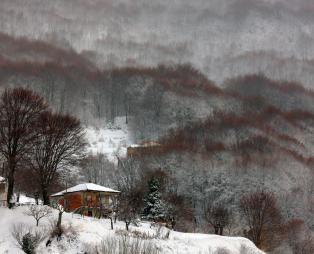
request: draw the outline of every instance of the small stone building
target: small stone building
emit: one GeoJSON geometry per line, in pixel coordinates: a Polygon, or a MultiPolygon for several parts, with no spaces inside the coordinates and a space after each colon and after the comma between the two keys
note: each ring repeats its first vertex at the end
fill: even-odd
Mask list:
{"type": "Polygon", "coordinates": [[[112,213],[116,209],[117,205],[118,199],[120,192],[112,189],[95,184],[91,183],[83,183],[54,194],[50,196],[51,202],[56,202],[62,205],[66,212],[72,212],[77,213],[88,216],[97,217],[105,217],[112,213]]]}

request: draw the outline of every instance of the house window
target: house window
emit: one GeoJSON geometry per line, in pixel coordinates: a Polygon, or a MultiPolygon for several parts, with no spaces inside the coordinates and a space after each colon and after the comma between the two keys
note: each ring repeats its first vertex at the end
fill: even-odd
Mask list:
{"type": "Polygon", "coordinates": [[[102,194],[101,197],[101,204],[104,206],[109,206],[110,202],[109,201],[109,196],[107,195],[102,194]]]}
{"type": "Polygon", "coordinates": [[[91,195],[87,195],[86,199],[89,203],[92,199],[91,195]]]}

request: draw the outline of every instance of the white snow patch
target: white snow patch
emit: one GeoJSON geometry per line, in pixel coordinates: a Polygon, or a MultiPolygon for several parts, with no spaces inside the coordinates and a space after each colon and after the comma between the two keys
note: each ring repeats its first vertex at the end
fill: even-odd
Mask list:
{"type": "MultiPolygon", "coordinates": [[[[229,250],[231,254],[264,254],[264,252],[258,250],[252,242],[244,238],[238,237],[226,237],[204,234],[183,233],[172,231],[168,240],[154,239],[153,241],[161,251],[161,254],[190,254],[194,253],[199,254],[216,254],[218,249],[224,248],[225,250],[229,250]]],[[[110,220],[106,219],[97,219],[64,213],[63,220],[63,225],[71,225],[78,234],[77,238],[70,241],[66,240],[58,242],[54,240],[50,247],[46,248],[45,241],[38,248],[38,254],[50,253],[53,254],[72,254],[83,253],[83,249],[86,244],[98,244],[106,237],[111,236],[115,237],[115,231],[110,229],[110,220]]],[[[14,223],[22,222],[31,225],[35,225],[35,221],[32,217],[24,215],[23,211],[28,208],[24,206],[11,210],[4,208],[0,208],[0,253],[11,254],[24,254],[16,245],[15,241],[11,235],[11,229],[14,223]]],[[[140,227],[131,226],[129,230],[135,230],[153,234],[157,233],[154,227],[151,228],[149,223],[141,223],[140,227]]],[[[40,222],[40,227],[46,227],[49,223],[48,218],[43,218],[40,222]]],[[[124,223],[118,221],[114,226],[115,229],[125,229],[124,223]]],[[[57,219],[57,211],[54,211],[53,217],[57,219]]]]}
{"type": "Polygon", "coordinates": [[[122,117],[116,117],[114,125],[104,127],[100,128],[97,128],[90,126],[86,128],[86,138],[89,144],[88,151],[91,155],[104,154],[108,157],[109,160],[115,162],[116,160],[116,155],[125,156],[127,148],[131,143],[129,137],[129,133],[127,124],[125,124],[125,119],[122,117]]]}

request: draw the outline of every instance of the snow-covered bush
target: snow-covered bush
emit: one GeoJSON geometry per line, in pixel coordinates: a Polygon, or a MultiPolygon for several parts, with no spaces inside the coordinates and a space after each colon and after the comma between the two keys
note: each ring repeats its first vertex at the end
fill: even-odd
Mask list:
{"type": "Polygon", "coordinates": [[[155,233],[151,233],[143,231],[137,230],[128,230],[130,231],[120,229],[115,231],[116,234],[120,236],[125,236],[134,238],[138,238],[143,240],[162,239],[162,240],[169,239],[170,233],[171,232],[170,230],[165,228],[165,227],[160,226],[156,229],[155,233]]]}
{"type": "Polygon", "coordinates": [[[58,222],[57,220],[51,220],[50,223],[50,231],[49,229],[50,236],[52,239],[56,238],[57,240],[61,240],[61,237],[64,236],[64,237],[69,239],[72,240],[77,238],[77,232],[71,224],[62,225],[60,226],[61,227],[57,226],[58,222]]]}
{"type": "Polygon", "coordinates": [[[97,253],[102,254],[122,254],[120,253],[127,254],[158,254],[161,252],[153,242],[152,240],[144,240],[140,238],[136,238],[130,237],[126,235],[120,235],[118,236],[114,236],[116,237],[110,236],[106,237],[96,249],[97,249],[97,253]]]}
{"type": "Polygon", "coordinates": [[[42,231],[38,230],[39,229],[34,229],[25,224],[21,223],[17,224],[14,224],[12,228],[11,233],[13,237],[16,241],[19,247],[27,254],[35,254],[35,250],[40,243],[44,238],[45,236],[42,231]]]}

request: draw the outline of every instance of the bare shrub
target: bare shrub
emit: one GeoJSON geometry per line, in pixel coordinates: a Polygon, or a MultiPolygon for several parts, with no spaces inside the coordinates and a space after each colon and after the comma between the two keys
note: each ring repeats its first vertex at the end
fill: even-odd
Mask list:
{"type": "Polygon", "coordinates": [[[169,239],[170,234],[170,230],[169,229],[165,230],[161,230],[161,227],[159,227],[156,232],[156,233],[151,234],[147,232],[144,232],[136,230],[128,230],[130,231],[120,229],[115,231],[116,234],[120,236],[126,236],[134,238],[138,238],[144,240],[160,239],[162,240],[169,239]]]}
{"type": "Polygon", "coordinates": [[[127,235],[119,235],[114,237],[110,236],[109,236],[105,238],[97,249],[97,253],[102,254],[122,254],[120,253],[127,254],[158,254],[161,252],[160,251],[154,243],[150,240],[144,240],[140,238],[133,238],[127,235]]]}
{"type": "Polygon", "coordinates": [[[168,239],[170,235],[170,230],[168,229],[160,223],[158,223],[157,226],[155,237],[157,239],[168,239]]]}
{"type": "Polygon", "coordinates": [[[146,232],[142,232],[137,230],[128,231],[124,230],[119,229],[121,230],[116,230],[115,233],[120,236],[126,236],[134,238],[138,238],[144,240],[149,240],[156,239],[156,235],[154,234],[150,234],[146,232]]]}
{"type": "Polygon", "coordinates": [[[50,223],[49,230],[51,239],[52,238],[56,238],[58,241],[62,239],[60,238],[63,236],[71,240],[75,239],[77,236],[77,232],[74,227],[70,224],[69,225],[65,225],[57,226],[58,225],[58,221],[56,218],[55,220],[51,220],[50,223]]]}
{"type": "Polygon", "coordinates": [[[36,226],[38,226],[41,219],[45,217],[49,217],[50,216],[52,212],[51,208],[47,206],[37,205],[32,205],[23,213],[29,216],[32,216],[36,221],[36,226]]]}
{"type": "Polygon", "coordinates": [[[41,241],[44,239],[45,235],[40,231],[38,229],[36,230],[23,223],[18,223],[20,224],[14,224],[11,231],[12,236],[16,241],[18,245],[18,247],[22,249],[26,254],[35,254],[35,250],[41,241]]]}

